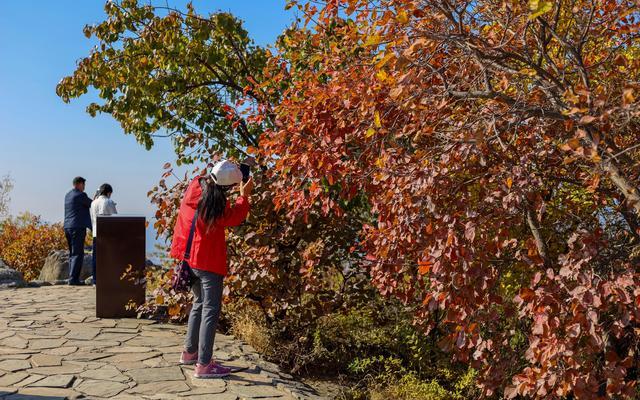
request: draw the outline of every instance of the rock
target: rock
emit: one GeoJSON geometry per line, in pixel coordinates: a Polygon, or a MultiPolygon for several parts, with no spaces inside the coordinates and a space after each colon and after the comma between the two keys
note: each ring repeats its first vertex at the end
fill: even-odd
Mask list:
{"type": "Polygon", "coordinates": [[[23,278],[22,273],[13,269],[9,267],[0,260],[0,286],[19,287],[24,286],[26,283],[23,278]]]}
{"type": "Polygon", "coordinates": [[[48,282],[37,280],[35,280],[30,282],[27,284],[31,287],[52,286],[52,282],[48,282]]]}
{"type": "MultiPolygon", "coordinates": [[[[46,259],[38,280],[57,284],[58,281],[69,279],[69,254],[67,250],[57,250],[50,253],[46,259]]],[[[92,253],[85,253],[80,275],[80,280],[84,280],[91,276],[92,276],[92,253]]]]}
{"type": "MultiPolygon", "coordinates": [[[[51,252],[46,259],[38,280],[39,281],[47,282],[55,285],[64,284],[69,277],[69,257],[68,250],[57,250],[51,252]]],[[[92,284],[92,253],[85,251],[85,254],[79,279],[87,284],[92,284]]],[[[146,267],[154,267],[153,261],[146,260],[146,267]]]]}

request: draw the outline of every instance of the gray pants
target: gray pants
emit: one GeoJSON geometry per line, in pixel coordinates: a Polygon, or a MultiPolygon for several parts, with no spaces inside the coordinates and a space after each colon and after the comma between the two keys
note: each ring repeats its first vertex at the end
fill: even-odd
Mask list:
{"type": "Polygon", "coordinates": [[[193,283],[192,288],[194,296],[192,308],[189,317],[187,334],[185,342],[185,350],[190,353],[198,351],[198,363],[206,365],[211,361],[212,357],[215,334],[221,308],[224,276],[213,273],[193,268],[196,278],[193,283]]]}

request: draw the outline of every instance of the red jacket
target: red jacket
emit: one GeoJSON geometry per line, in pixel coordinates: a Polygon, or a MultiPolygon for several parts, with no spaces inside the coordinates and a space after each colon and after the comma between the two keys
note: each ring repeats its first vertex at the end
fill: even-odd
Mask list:
{"type": "MultiPolygon", "coordinates": [[[[227,275],[227,267],[225,227],[237,226],[243,222],[249,211],[249,200],[244,196],[239,196],[232,207],[227,201],[226,212],[213,225],[207,226],[199,217],[197,222],[188,263],[193,268],[223,275],[227,275]]],[[[179,260],[183,260],[191,225],[197,206],[202,194],[202,189],[200,183],[200,177],[193,180],[188,187],[182,200],[174,231],[170,255],[179,260]]]]}

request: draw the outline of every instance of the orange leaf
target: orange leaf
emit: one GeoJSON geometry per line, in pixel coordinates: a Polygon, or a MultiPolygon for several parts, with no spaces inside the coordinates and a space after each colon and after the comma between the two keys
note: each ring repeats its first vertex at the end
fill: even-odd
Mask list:
{"type": "Polygon", "coordinates": [[[433,265],[433,263],[429,261],[425,260],[419,262],[419,273],[422,275],[428,274],[430,270],[433,265]]]}
{"type": "Polygon", "coordinates": [[[635,99],[632,88],[628,88],[623,91],[623,105],[628,105],[634,102],[636,100],[635,99]]]}

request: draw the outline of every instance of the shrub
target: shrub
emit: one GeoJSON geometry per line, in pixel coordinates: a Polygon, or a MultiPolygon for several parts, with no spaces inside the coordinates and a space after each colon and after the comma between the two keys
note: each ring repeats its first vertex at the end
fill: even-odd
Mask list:
{"type": "Polygon", "coordinates": [[[51,251],[66,248],[66,240],[61,224],[48,224],[43,222],[39,216],[26,213],[14,218],[10,218],[0,223],[0,258],[13,268],[23,273],[25,280],[29,281],[37,278],[46,258],[51,251]]]}
{"type": "MultiPolygon", "coordinates": [[[[148,268],[144,277],[138,281],[146,283],[147,295],[147,299],[145,303],[141,305],[132,304],[131,307],[136,308],[139,318],[147,318],[168,321],[178,323],[186,322],[191,308],[192,297],[192,293],[177,293],[172,289],[171,280],[173,273],[172,269],[165,270],[154,268],[150,269],[148,268]]],[[[129,276],[128,279],[138,279],[134,276],[129,276]]]]}
{"type": "Polygon", "coordinates": [[[228,302],[223,309],[223,320],[228,323],[230,332],[236,337],[244,341],[250,345],[258,352],[268,357],[272,357],[278,353],[274,351],[277,345],[274,342],[275,337],[266,320],[264,312],[257,303],[249,300],[240,300],[235,302],[228,302]]]}

